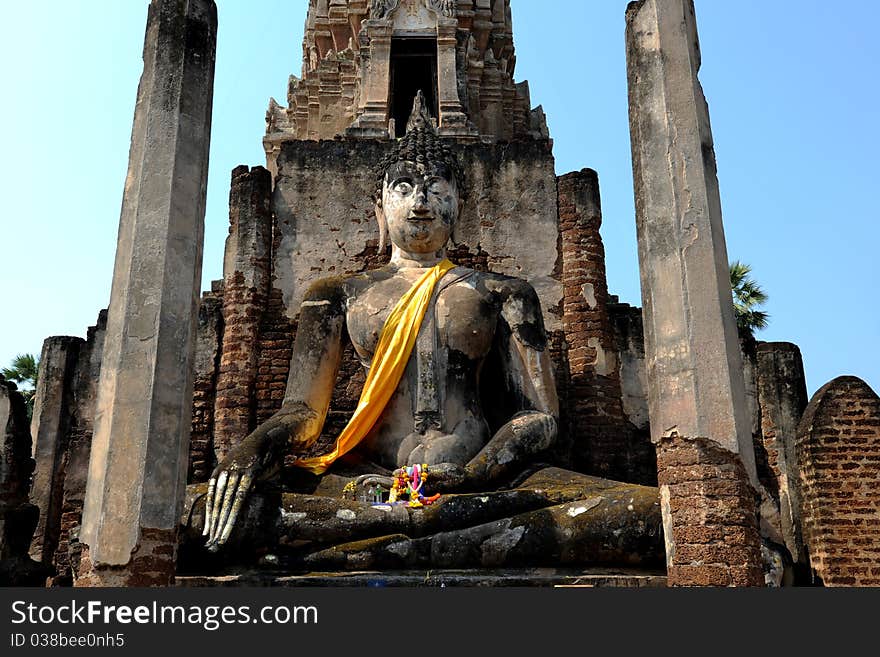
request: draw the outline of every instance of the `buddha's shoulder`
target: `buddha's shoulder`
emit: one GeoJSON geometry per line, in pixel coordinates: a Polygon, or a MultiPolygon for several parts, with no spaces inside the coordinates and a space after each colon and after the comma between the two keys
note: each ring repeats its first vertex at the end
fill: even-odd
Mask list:
{"type": "Polygon", "coordinates": [[[360,272],[329,276],[316,279],[310,283],[304,296],[304,301],[320,301],[343,302],[347,299],[358,294],[380,282],[393,278],[395,272],[386,266],[381,268],[360,272]]]}
{"type": "MultiPolygon", "coordinates": [[[[388,266],[357,273],[323,277],[312,282],[303,300],[310,301],[338,301],[344,303],[346,299],[357,296],[379,283],[399,278],[394,267],[388,266]]],[[[455,285],[466,285],[504,299],[511,297],[520,298],[525,302],[537,301],[537,295],[532,285],[523,278],[492,272],[480,271],[461,266],[457,266],[445,276],[444,283],[455,285]]]]}
{"type": "Polygon", "coordinates": [[[488,291],[493,294],[498,295],[501,299],[516,298],[521,299],[525,302],[538,302],[537,294],[533,286],[525,279],[513,276],[492,272],[478,272],[474,271],[475,279],[488,291]]]}

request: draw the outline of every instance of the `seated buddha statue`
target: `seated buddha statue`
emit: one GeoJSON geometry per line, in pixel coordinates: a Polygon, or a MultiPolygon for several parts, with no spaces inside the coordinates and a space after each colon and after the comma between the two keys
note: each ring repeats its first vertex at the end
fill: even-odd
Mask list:
{"type": "Polygon", "coordinates": [[[559,433],[559,405],[539,298],[527,280],[455,266],[445,255],[458,216],[463,174],[455,156],[431,125],[417,99],[407,132],[377,167],[375,201],[381,248],[390,240],[392,257],[386,266],[361,273],[321,279],[311,285],[302,302],[285,397],[280,410],[253,431],[217,466],[208,485],[192,490],[188,523],[205,537],[208,551],[218,551],[252,533],[272,537],[275,544],[298,554],[307,568],[438,567],[611,563],[630,564],[663,562],[658,490],[535,465],[548,462],[559,433]],[[355,413],[329,450],[313,453],[326,419],[346,339],[368,374],[355,413]],[[288,489],[272,502],[260,501],[260,487],[271,483],[289,458],[301,473],[299,489],[288,489]],[[410,482],[408,504],[396,498],[410,482]]]}

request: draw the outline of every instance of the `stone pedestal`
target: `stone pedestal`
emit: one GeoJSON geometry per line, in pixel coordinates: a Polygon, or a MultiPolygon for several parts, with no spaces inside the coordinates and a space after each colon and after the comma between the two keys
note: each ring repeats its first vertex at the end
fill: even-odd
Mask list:
{"type": "Polygon", "coordinates": [[[630,4],[626,12],[630,122],[647,362],[649,408],[652,440],[663,445],[663,459],[658,451],[658,481],[668,502],[665,506],[671,584],[759,584],[761,580],[733,575],[761,562],[758,547],[753,540],[744,541],[742,550],[727,550],[723,531],[709,542],[697,544],[688,559],[703,564],[703,571],[678,578],[673,556],[682,554],[675,546],[694,527],[686,517],[673,513],[678,503],[693,496],[730,495],[724,508],[742,505],[743,516],[722,513],[716,517],[721,526],[738,526],[740,520],[755,523],[755,502],[737,486],[730,488],[719,477],[729,466],[713,467],[724,460],[716,452],[715,446],[741,460],[749,483],[758,487],[740,351],[730,289],[728,265],[709,116],[699,80],[700,55],[692,0],[641,0],[630,4]],[[678,463],[677,450],[682,459],[714,466],[698,469],[685,498],[679,498],[672,478],[664,477],[663,466],[678,463]]]}
{"type": "Polygon", "coordinates": [[[149,8],[144,51],[144,69],[138,92],[101,371],[81,537],[84,548],[79,586],[167,585],[173,580],[177,523],[183,499],[192,408],[194,340],[201,269],[216,38],[216,6],[212,0],[153,0],[149,8]]]}

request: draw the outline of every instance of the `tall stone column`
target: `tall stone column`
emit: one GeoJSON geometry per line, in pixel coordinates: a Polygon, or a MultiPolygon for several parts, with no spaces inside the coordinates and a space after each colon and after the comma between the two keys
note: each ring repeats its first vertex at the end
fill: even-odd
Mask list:
{"type": "Polygon", "coordinates": [[[502,74],[495,63],[488,63],[484,62],[484,66],[480,94],[480,101],[481,131],[485,134],[495,135],[501,133],[506,119],[504,112],[502,88],[503,90],[502,74]]]}
{"type": "Polygon", "coordinates": [[[196,340],[196,354],[194,372],[193,413],[190,441],[189,469],[187,479],[188,484],[207,482],[215,466],[213,434],[216,390],[223,330],[222,321],[222,294],[215,291],[223,289],[220,281],[213,281],[211,290],[203,293],[199,309],[199,323],[196,340]]]}
{"type": "Polygon", "coordinates": [[[798,566],[805,566],[808,560],[803,539],[800,511],[800,486],[796,447],[798,425],[806,407],[808,399],[802,359],[799,348],[794,344],[782,342],[760,342],[757,346],[757,361],[756,384],[760,409],[761,433],[764,449],[767,455],[769,474],[775,481],[774,491],[779,502],[781,527],[785,544],[798,566]]]}
{"type": "Polygon", "coordinates": [[[84,545],[79,586],[168,585],[174,574],[177,527],[184,494],[192,409],[194,345],[201,271],[216,40],[216,7],[213,0],[153,0],[149,8],[143,57],[144,64],[134,117],[128,174],[125,185],[91,451],[81,538],[84,545]]]}
{"type": "Polygon", "coordinates": [[[391,42],[393,31],[392,20],[364,20],[363,27],[368,36],[368,52],[364,53],[364,43],[361,48],[362,58],[361,106],[359,110],[359,116],[347,131],[349,135],[363,137],[388,138],[390,71],[391,42]]]}
{"type": "Polygon", "coordinates": [[[732,303],[715,160],[708,110],[699,80],[700,54],[692,0],[640,0],[629,4],[626,14],[630,123],[646,348],[651,436],[658,448],[658,474],[664,518],[670,585],[760,585],[762,580],[755,493],[758,486],[744,383],[742,362],[732,303]]]}
{"type": "Polygon", "coordinates": [[[27,418],[25,402],[14,383],[8,382],[0,374],[0,587],[15,586],[42,586],[49,571],[27,557],[28,547],[37,523],[39,509],[28,501],[28,490],[34,465],[31,455],[31,439],[26,422],[27,418]]]}
{"type": "Polygon", "coordinates": [[[60,521],[57,545],[53,559],[55,570],[52,585],[64,586],[72,584],[79,571],[81,548],[79,539],[86,489],[98,383],[100,375],[104,336],[106,331],[107,311],[101,310],[95,325],[88,328],[85,342],[80,344],[72,384],[72,393],[68,411],[70,418],[63,464],[63,482],[61,486],[60,521]]]}
{"type": "Polygon", "coordinates": [[[251,170],[243,166],[233,170],[230,197],[230,230],[225,249],[223,312],[224,327],[214,413],[214,451],[218,462],[255,427],[255,384],[257,376],[260,322],[267,305],[271,280],[272,226],[271,200],[272,176],[264,167],[255,167],[251,170]]]}
{"type": "Polygon", "coordinates": [[[474,136],[478,134],[477,130],[471,125],[463,111],[458,90],[458,75],[456,59],[457,35],[458,19],[438,16],[437,37],[438,106],[439,110],[439,118],[438,125],[440,134],[450,136],[474,136]]]}
{"type": "Polygon", "coordinates": [[[586,467],[589,473],[630,482],[627,464],[627,429],[623,413],[616,349],[607,307],[608,295],[605,266],[605,253],[600,231],[602,218],[598,176],[594,170],[586,169],[559,177],[557,183],[562,249],[563,308],[563,324],[569,348],[568,355],[570,374],[570,419],[574,440],[572,457],[576,466],[586,467]]]}
{"type": "Polygon", "coordinates": [[[64,464],[69,436],[71,387],[80,348],[85,342],[79,337],[58,336],[48,338],[44,341],[40,359],[31,430],[35,468],[30,499],[40,510],[39,521],[31,544],[30,553],[35,560],[51,564],[59,537],[65,471],[64,464]]]}

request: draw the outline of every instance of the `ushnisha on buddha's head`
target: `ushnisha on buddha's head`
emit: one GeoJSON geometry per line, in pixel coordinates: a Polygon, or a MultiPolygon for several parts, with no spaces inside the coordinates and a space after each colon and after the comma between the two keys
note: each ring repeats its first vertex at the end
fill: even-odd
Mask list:
{"type": "Polygon", "coordinates": [[[375,200],[380,232],[380,250],[384,249],[387,239],[392,243],[392,260],[398,252],[414,255],[442,257],[459,213],[460,166],[449,148],[437,135],[430,124],[421,123],[411,127],[405,136],[396,143],[393,149],[380,163],[377,169],[375,200]]]}

